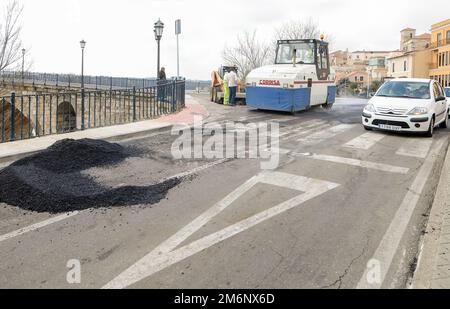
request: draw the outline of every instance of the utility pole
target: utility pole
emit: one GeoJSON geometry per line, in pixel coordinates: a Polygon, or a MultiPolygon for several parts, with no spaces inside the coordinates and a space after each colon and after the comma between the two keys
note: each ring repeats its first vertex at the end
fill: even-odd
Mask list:
{"type": "Polygon", "coordinates": [[[25,61],[25,57],[26,51],[24,47],[22,50],[22,83],[24,83],[24,75],[25,61]]]}
{"type": "Polygon", "coordinates": [[[81,110],[82,108],[81,114],[82,112],[81,119],[81,130],[84,130],[85,128],[85,121],[84,117],[85,111],[85,99],[84,70],[84,51],[86,46],[86,42],[83,40],[81,41],[80,42],[80,46],[82,51],[81,76],[81,110]]]}
{"type": "Polygon", "coordinates": [[[175,21],[175,31],[177,42],[177,81],[180,77],[180,73],[179,58],[179,36],[181,33],[181,20],[179,19],[175,21]]]}

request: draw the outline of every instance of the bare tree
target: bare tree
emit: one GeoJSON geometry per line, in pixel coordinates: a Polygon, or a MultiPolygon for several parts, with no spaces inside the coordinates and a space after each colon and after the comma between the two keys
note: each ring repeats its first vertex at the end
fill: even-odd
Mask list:
{"type": "Polygon", "coordinates": [[[240,79],[244,79],[254,69],[265,65],[269,63],[270,46],[266,43],[258,40],[256,30],[252,32],[245,31],[237,37],[237,41],[235,47],[225,47],[222,54],[223,59],[226,65],[238,67],[240,79]]]}
{"type": "Polygon", "coordinates": [[[318,25],[311,19],[304,21],[297,21],[293,20],[285,23],[279,27],[275,29],[275,33],[270,52],[272,58],[275,58],[277,43],[278,40],[284,40],[307,39],[318,39],[321,33],[318,25]]]}
{"type": "Polygon", "coordinates": [[[21,61],[22,55],[22,43],[20,39],[21,29],[20,20],[24,7],[14,0],[9,3],[6,7],[4,16],[3,17],[3,21],[0,21],[0,71],[11,69],[13,67],[17,67],[21,61]]]}
{"type": "Polygon", "coordinates": [[[275,40],[285,40],[306,39],[312,39],[319,38],[320,34],[320,31],[317,24],[312,21],[312,18],[304,22],[300,21],[292,21],[285,23],[281,26],[275,30],[275,40]]]}

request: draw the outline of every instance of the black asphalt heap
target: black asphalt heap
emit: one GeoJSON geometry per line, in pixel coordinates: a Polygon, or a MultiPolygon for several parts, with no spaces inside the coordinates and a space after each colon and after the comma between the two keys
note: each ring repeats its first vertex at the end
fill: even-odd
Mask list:
{"type": "Polygon", "coordinates": [[[129,157],[138,155],[137,151],[104,141],[87,139],[75,141],[67,139],[58,142],[47,149],[34,155],[18,161],[0,171],[0,202],[19,207],[23,209],[39,212],[57,213],[92,208],[117,207],[144,204],[154,204],[165,198],[169,190],[181,183],[181,179],[173,179],[157,184],[143,187],[131,186],[126,186],[118,188],[113,188],[102,186],[81,172],[93,167],[105,167],[117,164],[129,157]]]}

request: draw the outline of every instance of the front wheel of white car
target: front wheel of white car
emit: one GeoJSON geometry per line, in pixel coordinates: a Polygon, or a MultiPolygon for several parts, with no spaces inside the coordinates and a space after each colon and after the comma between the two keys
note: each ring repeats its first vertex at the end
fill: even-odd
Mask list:
{"type": "Polygon", "coordinates": [[[449,124],[449,117],[445,117],[445,120],[440,124],[440,128],[445,129],[447,129],[449,124]]]}
{"type": "Polygon", "coordinates": [[[435,125],[435,121],[433,117],[432,120],[430,122],[430,126],[428,130],[425,135],[427,137],[433,137],[434,129],[435,125]]]}

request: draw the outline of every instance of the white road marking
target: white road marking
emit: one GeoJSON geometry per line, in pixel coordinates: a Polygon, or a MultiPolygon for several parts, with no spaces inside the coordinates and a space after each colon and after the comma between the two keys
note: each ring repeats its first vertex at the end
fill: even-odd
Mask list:
{"type": "Polygon", "coordinates": [[[273,172],[261,174],[252,178],[229,195],[197,218],[166,241],[103,287],[105,289],[114,289],[125,288],[142,280],[168,267],[194,255],[212,246],[228,239],[263,222],[300,205],[330,190],[337,188],[338,184],[283,173],[273,172]],[[262,183],[289,188],[303,192],[303,193],[289,200],[274,207],[243,220],[222,230],[200,239],[178,249],[173,250],[196,232],[213,218],[223,211],[245,193],[255,186],[258,183],[262,183]]]}
{"type": "Polygon", "coordinates": [[[368,150],[369,149],[386,137],[386,135],[379,133],[372,132],[368,132],[368,133],[363,134],[356,138],[345,144],[344,147],[356,149],[368,150]]]}
{"type": "Polygon", "coordinates": [[[339,124],[341,125],[334,126],[306,137],[299,139],[298,142],[300,142],[306,145],[315,145],[320,143],[325,140],[333,137],[339,134],[356,127],[356,125],[344,124],[339,124]]]}
{"type": "Polygon", "coordinates": [[[415,138],[414,138],[406,140],[401,147],[396,153],[397,155],[413,157],[420,158],[426,158],[428,154],[432,144],[433,140],[431,139],[415,138]]]}
{"type": "Polygon", "coordinates": [[[228,161],[230,161],[230,159],[223,159],[215,161],[192,169],[188,171],[177,174],[163,180],[162,182],[167,181],[172,179],[181,178],[187,177],[205,170],[215,166],[219,165],[228,161]]]}
{"type": "Polygon", "coordinates": [[[385,172],[404,174],[406,174],[409,172],[409,168],[394,166],[385,164],[366,161],[355,159],[333,156],[308,153],[301,153],[291,152],[292,155],[298,156],[324,161],[349,165],[358,167],[371,169],[375,170],[379,170],[385,172]]]}
{"type": "Polygon", "coordinates": [[[432,150],[419,171],[413,183],[409,189],[388,229],[381,241],[374,255],[371,260],[378,261],[381,265],[381,278],[380,282],[369,283],[368,276],[370,272],[369,268],[365,271],[357,286],[358,289],[377,289],[381,288],[397,251],[404,234],[408,226],[414,211],[429,177],[432,171],[438,155],[442,150],[445,140],[440,140],[432,150]]]}
{"type": "Polygon", "coordinates": [[[282,132],[284,133],[280,134],[280,137],[283,137],[287,135],[291,135],[292,134],[301,132],[311,128],[316,127],[322,125],[326,123],[325,121],[313,120],[312,121],[308,121],[303,123],[299,126],[297,126],[291,127],[285,130],[282,130],[286,132],[282,132]]]}
{"type": "Polygon", "coordinates": [[[316,127],[299,132],[295,134],[283,137],[281,140],[286,141],[287,141],[294,139],[298,139],[295,141],[299,141],[298,138],[302,136],[305,136],[309,134],[313,134],[316,132],[323,130],[325,130],[331,126],[327,123],[326,124],[320,125],[316,127]]]}
{"type": "Polygon", "coordinates": [[[29,232],[34,231],[52,224],[62,221],[79,214],[79,212],[74,212],[68,213],[37,223],[29,226],[6,234],[1,236],[0,237],[0,242],[19,236],[20,236],[29,232]]]}

